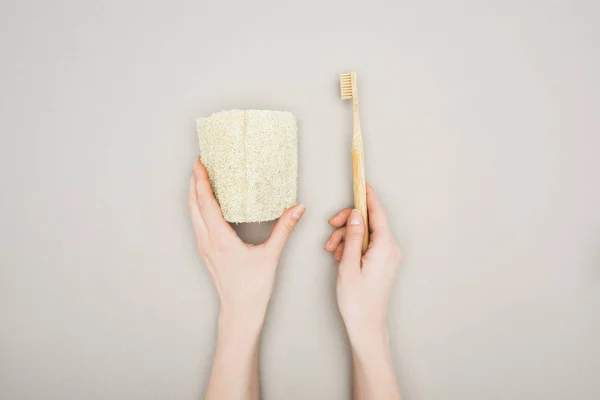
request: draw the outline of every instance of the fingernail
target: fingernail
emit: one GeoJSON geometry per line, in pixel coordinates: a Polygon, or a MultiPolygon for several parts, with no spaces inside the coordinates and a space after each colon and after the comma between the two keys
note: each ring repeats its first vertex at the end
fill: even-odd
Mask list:
{"type": "Polygon", "coordinates": [[[201,161],[200,160],[200,156],[198,156],[195,161],[193,166],[194,170],[197,170],[199,167],[201,161]]]}
{"type": "Polygon", "coordinates": [[[331,241],[330,239],[328,240],[327,240],[324,246],[326,248],[330,245],[331,241]]]}
{"type": "Polygon", "coordinates": [[[359,225],[361,221],[361,214],[359,210],[358,209],[354,209],[351,214],[350,223],[350,225],[359,225]]]}
{"type": "Polygon", "coordinates": [[[303,205],[301,204],[297,206],[296,206],[293,211],[292,213],[292,217],[296,219],[300,219],[304,213],[306,209],[307,208],[303,205]]]}

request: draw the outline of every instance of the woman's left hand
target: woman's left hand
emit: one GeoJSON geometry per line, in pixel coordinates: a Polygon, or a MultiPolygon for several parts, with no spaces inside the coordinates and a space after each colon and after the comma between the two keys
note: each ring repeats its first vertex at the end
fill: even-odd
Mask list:
{"type": "Polygon", "coordinates": [[[193,226],[196,234],[198,249],[210,273],[221,300],[221,320],[234,321],[236,325],[241,324],[247,329],[256,329],[260,330],[273,289],[278,262],[283,249],[296,224],[302,216],[305,210],[304,205],[297,205],[285,211],[279,219],[267,241],[259,245],[250,245],[243,242],[228,223],[224,219],[220,208],[213,194],[206,170],[198,157],[194,165],[193,172],[190,182],[189,205],[193,226]]]}

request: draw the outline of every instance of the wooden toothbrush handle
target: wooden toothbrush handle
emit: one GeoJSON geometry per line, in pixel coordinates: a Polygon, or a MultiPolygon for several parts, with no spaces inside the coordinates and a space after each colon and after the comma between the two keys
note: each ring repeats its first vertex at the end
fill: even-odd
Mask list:
{"type": "Polygon", "coordinates": [[[353,179],[354,203],[354,208],[360,210],[364,224],[364,232],[362,248],[363,255],[367,250],[369,242],[369,230],[367,206],[366,191],[366,185],[364,167],[364,155],[362,137],[359,130],[359,135],[355,134],[352,141],[352,157],[353,179]]]}

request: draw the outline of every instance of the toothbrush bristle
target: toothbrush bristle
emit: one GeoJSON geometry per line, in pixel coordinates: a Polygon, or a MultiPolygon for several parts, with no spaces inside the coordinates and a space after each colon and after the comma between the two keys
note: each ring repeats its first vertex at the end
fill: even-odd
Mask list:
{"type": "Polygon", "coordinates": [[[353,97],[352,84],[352,74],[350,73],[343,73],[345,74],[340,74],[340,78],[341,96],[342,99],[350,99],[353,97]]]}

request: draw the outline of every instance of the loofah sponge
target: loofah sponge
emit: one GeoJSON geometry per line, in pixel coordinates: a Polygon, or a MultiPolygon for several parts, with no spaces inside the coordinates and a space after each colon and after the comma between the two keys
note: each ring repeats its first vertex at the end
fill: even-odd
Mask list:
{"type": "Polygon", "coordinates": [[[207,118],[198,118],[197,123],[201,160],[206,167],[214,194],[220,205],[224,218],[230,222],[259,222],[277,219],[284,210],[296,204],[298,161],[297,142],[298,144],[296,118],[289,112],[258,110],[232,110],[218,112],[207,118]]]}

